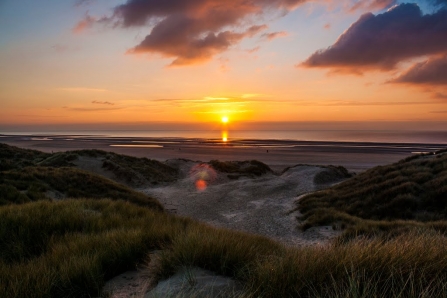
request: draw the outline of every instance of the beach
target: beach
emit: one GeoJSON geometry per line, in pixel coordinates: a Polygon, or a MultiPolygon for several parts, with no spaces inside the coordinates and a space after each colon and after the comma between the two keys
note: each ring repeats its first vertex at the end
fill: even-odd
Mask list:
{"type": "Polygon", "coordinates": [[[300,164],[317,165],[341,165],[353,172],[361,172],[378,165],[384,165],[396,162],[410,155],[425,152],[430,152],[446,148],[446,144],[396,143],[300,141],[293,140],[255,139],[246,139],[230,140],[225,142],[220,139],[160,137],[155,138],[141,137],[117,137],[78,135],[0,135],[0,142],[19,147],[47,152],[58,152],[87,149],[96,149],[139,157],[144,157],[161,161],[176,158],[207,162],[211,160],[232,161],[257,160],[264,162],[276,171],[281,171],[287,167],[300,164]]]}

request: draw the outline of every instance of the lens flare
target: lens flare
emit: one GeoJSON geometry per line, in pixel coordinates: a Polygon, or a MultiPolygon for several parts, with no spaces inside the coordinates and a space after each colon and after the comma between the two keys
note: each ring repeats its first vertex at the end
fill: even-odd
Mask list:
{"type": "Polygon", "coordinates": [[[196,188],[198,191],[202,191],[206,190],[207,186],[207,182],[204,180],[201,179],[197,180],[195,184],[196,188]]]}
{"type": "Polygon", "coordinates": [[[189,175],[191,180],[194,181],[194,184],[197,191],[205,191],[210,184],[211,183],[215,180],[217,176],[216,172],[210,165],[206,164],[198,164],[191,168],[189,175]]]}

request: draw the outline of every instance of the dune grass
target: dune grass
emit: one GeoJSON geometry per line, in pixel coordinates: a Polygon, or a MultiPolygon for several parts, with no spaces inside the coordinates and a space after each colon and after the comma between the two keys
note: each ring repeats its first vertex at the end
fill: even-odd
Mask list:
{"type": "Polygon", "coordinates": [[[6,297],[93,297],[101,295],[101,290],[106,280],[145,261],[149,252],[156,249],[163,249],[160,268],[155,273],[161,278],[169,276],[181,267],[196,266],[240,280],[245,286],[245,297],[447,297],[447,238],[439,234],[414,230],[392,239],[358,239],[345,243],[340,241],[328,246],[288,248],[266,238],[228,230],[213,228],[192,220],[153,211],[143,207],[121,201],[101,200],[67,200],[58,202],[35,202],[27,204],[0,207],[0,242],[0,292],[6,297]]]}
{"type": "Polygon", "coordinates": [[[75,161],[82,157],[86,157],[95,158],[102,161],[102,167],[107,170],[113,173],[119,182],[123,182],[132,186],[138,186],[149,183],[155,184],[174,181],[178,175],[177,170],[158,161],[145,158],[140,158],[118,154],[101,150],[92,149],[90,150],[79,150],[55,153],[38,163],[39,166],[62,167],[76,167],[75,161]]]}
{"type": "Polygon", "coordinates": [[[434,155],[422,155],[408,158],[392,165],[376,167],[331,188],[308,195],[299,201],[297,208],[303,215],[300,220],[304,221],[302,228],[306,229],[313,226],[331,224],[342,227],[364,226],[357,231],[366,230],[365,226],[370,225],[371,229],[376,229],[381,226],[388,230],[391,226],[401,227],[403,222],[391,224],[389,222],[406,220],[411,225],[416,225],[416,222],[425,223],[429,226],[437,226],[444,230],[442,221],[447,220],[447,154],[440,152],[434,155]]]}
{"type": "Polygon", "coordinates": [[[367,297],[447,297],[447,273],[446,238],[436,234],[422,234],[415,232],[388,241],[360,239],[346,244],[321,247],[312,247],[288,250],[283,256],[273,256],[269,259],[260,263],[252,273],[252,277],[248,282],[250,288],[255,290],[250,297],[350,297],[354,298],[367,297]]]}
{"type": "Polygon", "coordinates": [[[136,263],[142,261],[150,249],[158,248],[170,239],[170,235],[179,233],[188,225],[189,221],[173,217],[122,201],[98,200],[66,200],[58,202],[35,202],[27,204],[4,206],[0,208],[0,243],[0,291],[3,297],[84,297],[100,294],[104,281],[130,268],[135,268],[136,263]]]}
{"type": "Polygon", "coordinates": [[[119,182],[128,184],[132,186],[139,186],[145,184],[155,184],[175,181],[178,176],[177,170],[161,162],[154,160],[129,156],[108,152],[102,150],[90,149],[51,153],[44,153],[39,151],[24,149],[0,143],[0,171],[16,169],[20,169],[31,166],[48,167],[76,167],[76,161],[83,157],[97,158],[102,161],[102,167],[107,170],[113,173],[119,182]]]}
{"type": "Polygon", "coordinates": [[[159,202],[143,194],[101,176],[74,168],[32,167],[25,167],[27,168],[5,171],[0,171],[0,205],[15,203],[23,203],[41,200],[48,200],[52,197],[49,193],[56,193],[60,196],[64,197],[79,198],[85,197],[94,198],[108,198],[118,200],[125,200],[137,204],[146,206],[160,210],[164,210],[159,202]]]}
{"type": "Polygon", "coordinates": [[[51,156],[51,154],[40,152],[40,151],[24,149],[0,143],[0,171],[22,168],[28,166],[32,166],[41,161],[51,156]]]}

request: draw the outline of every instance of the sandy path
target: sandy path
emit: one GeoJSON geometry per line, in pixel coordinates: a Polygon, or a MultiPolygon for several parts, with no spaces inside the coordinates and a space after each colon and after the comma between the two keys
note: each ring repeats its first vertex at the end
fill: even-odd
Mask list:
{"type": "Polygon", "coordinates": [[[325,241],[335,236],[336,232],[324,227],[303,232],[297,229],[297,212],[289,213],[295,207],[294,203],[300,195],[320,189],[313,182],[313,177],[324,169],[314,166],[298,166],[290,169],[282,175],[268,174],[256,178],[242,177],[237,180],[229,180],[224,173],[218,173],[216,179],[203,191],[197,190],[195,186],[196,176],[189,174],[191,168],[198,164],[194,162],[174,161],[180,169],[183,177],[177,182],[168,186],[142,189],[143,192],[157,199],[169,210],[179,215],[186,216],[216,226],[267,236],[288,245],[307,245],[325,241]]]}

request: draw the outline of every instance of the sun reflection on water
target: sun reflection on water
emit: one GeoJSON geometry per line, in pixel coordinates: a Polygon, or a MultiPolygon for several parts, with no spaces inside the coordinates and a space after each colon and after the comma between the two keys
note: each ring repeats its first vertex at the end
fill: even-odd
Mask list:
{"type": "Polygon", "coordinates": [[[228,131],[223,131],[222,134],[222,140],[223,142],[227,142],[228,140],[228,131]]]}

